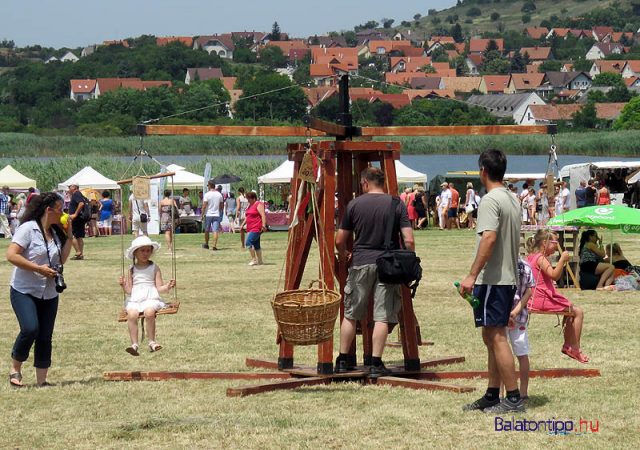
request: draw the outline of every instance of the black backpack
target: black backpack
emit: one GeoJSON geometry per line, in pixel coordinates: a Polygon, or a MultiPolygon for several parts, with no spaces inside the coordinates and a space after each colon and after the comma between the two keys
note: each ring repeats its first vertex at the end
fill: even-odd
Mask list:
{"type": "Polygon", "coordinates": [[[82,201],[84,204],[82,209],[78,215],[78,216],[81,220],[86,222],[90,220],[91,218],[91,204],[89,200],[84,196],[82,196],[82,201]]]}
{"type": "Polygon", "coordinates": [[[397,197],[392,198],[391,208],[387,217],[385,231],[385,251],[376,261],[378,273],[378,278],[381,282],[391,284],[403,284],[411,290],[411,297],[414,297],[418,286],[422,276],[422,269],[420,263],[420,259],[413,251],[402,248],[397,250],[392,249],[392,240],[393,230],[397,221],[396,209],[400,201],[397,197]]]}

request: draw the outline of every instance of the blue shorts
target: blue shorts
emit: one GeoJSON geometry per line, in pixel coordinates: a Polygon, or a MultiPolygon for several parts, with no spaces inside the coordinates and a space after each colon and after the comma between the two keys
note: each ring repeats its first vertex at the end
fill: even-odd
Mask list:
{"type": "Polygon", "coordinates": [[[246,237],[245,246],[248,248],[252,248],[255,250],[259,250],[261,249],[260,242],[261,233],[259,232],[249,232],[246,237]]]}
{"type": "Polygon", "coordinates": [[[448,217],[450,218],[454,218],[458,216],[458,211],[457,207],[455,208],[454,209],[453,207],[448,209],[448,217]]]}
{"type": "Polygon", "coordinates": [[[205,219],[205,226],[204,230],[207,231],[211,231],[215,233],[221,231],[221,217],[219,216],[206,216],[205,219]]]}
{"type": "Polygon", "coordinates": [[[507,327],[513,304],[514,297],[516,292],[516,287],[507,285],[476,285],[472,293],[480,300],[480,304],[474,311],[475,327],[507,327]]]}

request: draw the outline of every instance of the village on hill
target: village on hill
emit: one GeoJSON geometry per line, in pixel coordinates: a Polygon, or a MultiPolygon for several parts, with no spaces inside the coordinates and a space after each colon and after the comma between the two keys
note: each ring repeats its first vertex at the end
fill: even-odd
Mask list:
{"type": "MultiPolygon", "coordinates": [[[[347,32],[299,37],[290,36],[274,23],[271,32],[241,31],[198,36],[144,36],[123,40],[109,40],[79,49],[50,49],[50,56],[41,47],[18,49],[9,41],[0,42],[0,64],[6,66],[0,73],[0,131],[24,131],[34,127],[75,129],[81,133],[128,133],[137,122],[213,104],[219,106],[204,114],[182,117],[193,122],[246,121],[297,122],[305,112],[331,118],[337,106],[338,79],[349,74],[351,102],[357,104],[356,122],[388,125],[514,124],[519,125],[558,123],[563,127],[586,128],[634,128],[633,121],[620,116],[640,88],[640,34],[604,24],[575,28],[523,24],[522,31],[466,35],[456,16],[449,28],[440,26],[436,35],[417,30],[408,23],[392,29],[393,20],[367,22],[347,32]],[[55,85],[50,93],[45,86],[27,86],[28,80],[52,72],[55,85]],[[43,119],[37,110],[54,103],[50,108],[66,117],[55,122],[43,119]],[[245,104],[243,96],[269,92],[258,106],[245,104]],[[436,107],[423,101],[446,100],[436,107]],[[131,108],[131,103],[144,103],[145,107],[131,108]],[[154,54],[161,62],[148,63],[154,54]],[[457,114],[440,114],[443,109],[457,114]],[[125,96],[121,92],[139,91],[125,96]]],[[[574,23],[593,23],[593,18],[574,23]]]]}

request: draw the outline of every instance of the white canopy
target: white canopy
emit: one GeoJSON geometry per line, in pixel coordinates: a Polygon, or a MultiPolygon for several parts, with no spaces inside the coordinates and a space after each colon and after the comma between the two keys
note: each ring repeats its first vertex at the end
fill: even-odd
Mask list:
{"type": "MultiPolygon", "coordinates": [[[[258,177],[258,184],[275,184],[290,183],[293,176],[294,166],[294,162],[286,160],[282,164],[272,171],[262,176],[258,177]]],[[[427,183],[427,175],[416,171],[408,167],[396,159],[395,163],[396,169],[396,175],[398,183],[427,183]]]]}
{"type": "Polygon", "coordinates": [[[546,173],[508,173],[504,175],[504,180],[510,182],[514,182],[530,180],[542,180],[546,178],[546,173]]]}
{"type": "Polygon", "coordinates": [[[114,181],[104,176],[90,166],[86,166],[81,170],[64,182],[58,184],[58,190],[64,191],[68,190],[69,186],[76,183],[81,189],[87,188],[91,188],[99,190],[106,189],[120,189],[120,186],[114,181]]]}
{"type": "Polygon", "coordinates": [[[36,187],[36,181],[25,176],[19,172],[10,165],[6,165],[0,172],[0,186],[7,186],[11,189],[26,189],[30,187],[36,187]]]}
{"type": "Polygon", "coordinates": [[[398,183],[427,183],[427,175],[423,173],[414,170],[405,165],[397,159],[395,162],[396,176],[398,183]]]}
{"type": "MultiPolygon", "coordinates": [[[[175,172],[173,179],[173,186],[174,190],[188,188],[197,188],[202,189],[204,184],[204,177],[200,175],[186,171],[184,167],[175,164],[171,164],[166,168],[168,172],[175,172]]],[[[172,187],[171,178],[167,178],[165,186],[168,190],[172,187]]]]}
{"type": "Polygon", "coordinates": [[[565,166],[560,169],[560,178],[570,177],[570,171],[575,169],[579,169],[583,167],[587,167],[591,169],[611,169],[622,168],[635,169],[640,168],[640,161],[628,161],[624,162],[620,161],[603,161],[599,162],[582,163],[574,164],[565,166]]]}

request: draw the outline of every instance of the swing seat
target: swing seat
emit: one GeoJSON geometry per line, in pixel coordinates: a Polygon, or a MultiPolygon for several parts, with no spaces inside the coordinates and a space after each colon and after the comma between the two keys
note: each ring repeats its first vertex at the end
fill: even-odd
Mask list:
{"type": "Polygon", "coordinates": [[[572,310],[568,311],[550,311],[532,310],[528,310],[528,314],[532,314],[553,315],[569,317],[575,317],[575,311],[572,310]]]}
{"type": "MultiPolygon", "coordinates": [[[[168,314],[175,314],[178,312],[180,305],[180,301],[175,303],[169,303],[163,308],[157,311],[155,315],[168,314]]],[[[127,313],[125,309],[122,309],[118,315],[118,322],[127,322],[127,313]]],[[[138,318],[140,319],[144,317],[144,313],[139,313],[138,318]]]]}

